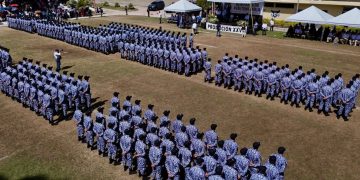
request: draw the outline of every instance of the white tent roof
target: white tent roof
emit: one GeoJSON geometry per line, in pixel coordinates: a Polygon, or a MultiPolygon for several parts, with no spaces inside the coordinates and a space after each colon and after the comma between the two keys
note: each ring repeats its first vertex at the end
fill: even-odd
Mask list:
{"type": "Polygon", "coordinates": [[[345,26],[354,27],[360,28],[360,10],[357,8],[353,8],[353,9],[345,13],[333,18],[328,20],[328,24],[339,25],[345,26]]]}
{"type": "Polygon", "coordinates": [[[186,0],[182,0],[175,2],[175,3],[168,6],[163,9],[167,12],[188,12],[201,11],[202,9],[202,8],[186,0]]]}
{"type": "Polygon", "coordinates": [[[333,16],[314,6],[312,6],[295,14],[285,19],[285,21],[294,22],[308,23],[317,24],[327,24],[327,21],[332,18],[333,18],[333,16]]]}
{"type": "Polygon", "coordinates": [[[263,0],[207,0],[210,2],[215,2],[226,3],[241,4],[248,4],[261,3],[265,1],[263,0]]]}

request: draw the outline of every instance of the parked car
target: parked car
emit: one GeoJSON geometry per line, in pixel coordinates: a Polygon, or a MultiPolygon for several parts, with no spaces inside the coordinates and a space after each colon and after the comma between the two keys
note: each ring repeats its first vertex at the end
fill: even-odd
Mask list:
{"type": "Polygon", "coordinates": [[[148,6],[148,11],[156,11],[163,10],[165,8],[165,4],[163,0],[158,0],[154,1],[150,4],[148,6]]]}

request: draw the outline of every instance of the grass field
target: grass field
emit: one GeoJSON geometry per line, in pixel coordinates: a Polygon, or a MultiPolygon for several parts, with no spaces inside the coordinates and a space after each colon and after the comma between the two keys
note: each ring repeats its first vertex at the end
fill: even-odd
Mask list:
{"type": "MultiPolygon", "coordinates": [[[[118,54],[107,56],[54,40],[6,28],[0,28],[0,45],[10,48],[14,59],[20,59],[24,56],[54,65],[51,51],[56,48],[64,49],[63,66],[69,66],[69,71],[90,76],[93,95],[99,103],[104,102],[106,109],[108,113],[109,101],[114,91],[119,91],[122,98],[129,94],[135,99],[142,99],[143,109],[149,103],[155,104],[155,111],[160,114],[167,109],[171,110],[171,117],[174,118],[177,113],[184,113],[186,122],[190,117],[196,117],[198,125],[202,131],[207,130],[212,122],[219,125],[218,131],[221,138],[227,138],[230,133],[235,132],[239,134],[238,141],[240,147],[249,146],[256,140],[262,143],[260,150],[264,160],[281,145],[287,148],[286,156],[289,164],[286,174],[286,179],[360,179],[360,130],[360,110],[355,109],[349,122],[337,120],[333,114],[327,117],[292,107],[268,100],[216,87],[212,84],[203,84],[202,73],[188,78],[135,63],[121,60],[118,54]]],[[[99,157],[96,152],[92,152],[77,142],[74,123],[70,121],[62,122],[57,126],[52,127],[44,120],[1,94],[0,99],[0,179],[40,178],[45,179],[123,179],[138,178],[124,173],[121,167],[107,164],[107,159],[99,157]]],[[[216,38],[214,32],[202,31],[195,39],[195,43],[202,47],[206,47],[213,60],[222,57],[225,52],[262,59],[275,60],[281,65],[288,63],[292,67],[302,65],[305,70],[315,67],[319,73],[329,69],[332,76],[336,73],[342,72],[346,81],[353,75],[360,72],[360,52],[358,47],[338,46],[317,42],[293,39],[281,39],[259,36],[242,38],[232,34],[225,34],[220,38],[216,38]]],[[[120,16],[116,17],[96,18],[78,20],[85,24],[96,25],[117,21],[154,27],[159,27],[158,20],[139,17],[120,16]]],[[[164,29],[177,29],[171,24],[161,24],[164,29]]]]}

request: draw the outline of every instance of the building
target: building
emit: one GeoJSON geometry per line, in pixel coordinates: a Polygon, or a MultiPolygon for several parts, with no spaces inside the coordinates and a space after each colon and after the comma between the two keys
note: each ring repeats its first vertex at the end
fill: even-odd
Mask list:
{"type": "Polygon", "coordinates": [[[334,16],[337,16],[355,7],[360,7],[360,0],[352,0],[352,2],[348,1],[338,1],[316,0],[265,0],[263,15],[264,18],[268,18],[269,19],[273,17],[272,15],[279,15],[275,18],[278,20],[283,20],[299,11],[300,11],[309,7],[313,5],[317,7],[334,16]]]}

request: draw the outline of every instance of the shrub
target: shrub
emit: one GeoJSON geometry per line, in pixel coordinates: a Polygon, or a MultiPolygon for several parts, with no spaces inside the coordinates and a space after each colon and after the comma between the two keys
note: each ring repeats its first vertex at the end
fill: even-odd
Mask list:
{"type": "Polygon", "coordinates": [[[131,3],[129,3],[128,8],[129,9],[131,10],[132,8],[132,10],[135,9],[134,5],[131,3]]]}
{"type": "Polygon", "coordinates": [[[238,26],[242,26],[247,23],[245,22],[247,21],[240,20],[236,22],[236,25],[238,26]]]}
{"type": "Polygon", "coordinates": [[[265,18],[264,17],[262,22],[268,24],[269,24],[270,20],[271,19],[265,18]]]}
{"type": "Polygon", "coordinates": [[[208,17],[208,21],[211,23],[215,24],[219,22],[217,21],[219,21],[215,15],[209,15],[208,17]]]}
{"type": "Polygon", "coordinates": [[[116,7],[120,7],[120,5],[117,1],[114,6],[116,7]]]}
{"type": "Polygon", "coordinates": [[[110,6],[108,2],[106,0],[102,5],[103,7],[107,7],[110,6]]]}

